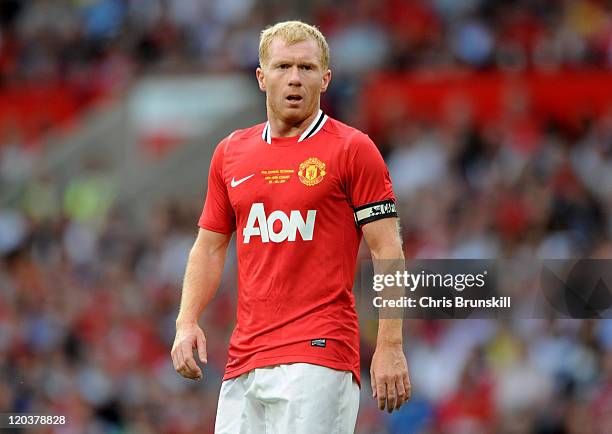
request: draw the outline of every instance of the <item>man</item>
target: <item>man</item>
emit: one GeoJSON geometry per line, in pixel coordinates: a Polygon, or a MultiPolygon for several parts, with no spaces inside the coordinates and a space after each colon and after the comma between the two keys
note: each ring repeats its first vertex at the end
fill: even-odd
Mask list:
{"type": "MultiPolygon", "coordinates": [[[[359,330],[352,291],[358,248],[363,233],[374,259],[403,259],[390,178],[379,151],[365,134],[330,118],[320,111],[320,95],[330,85],[329,49],[324,37],[316,28],[297,21],[279,23],[261,33],[257,74],[260,89],[266,93],[267,123],[231,133],[217,147],[211,162],[206,200],[199,222],[200,230],[189,257],[172,355],[175,369],[186,378],[199,380],[203,375],[192,354],[196,350],[202,363],[206,363],[206,339],[197,321],[218,287],[231,234],[236,231],[239,278],[237,320],[230,344],[228,361],[220,394],[215,433],[351,433],[354,429],[359,403],[359,330]]],[[[410,397],[409,375],[402,347],[402,319],[380,320],[377,344],[371,367],[373,394],[382,410],[394,411],[410,397]]]]}

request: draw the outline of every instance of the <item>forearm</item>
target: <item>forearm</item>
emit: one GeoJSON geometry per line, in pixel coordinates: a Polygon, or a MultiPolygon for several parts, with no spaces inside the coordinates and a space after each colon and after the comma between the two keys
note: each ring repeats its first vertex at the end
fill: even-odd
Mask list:
{"type": "MultiPolygon", "coordinates": [[[[403,312],[401,308],[381,308],[379,311],[379,322],[377,340],[377,345],[402,345],[403,341],[402,331],[403,327],[403,323],[402,316],[403,312]]],[[[372,253],[375,273],[380,274],[390,274],[394,275],[398,272],[403,273],[405,269],[404,258],[401,245],[390,244],[381,247],[372,253]]],[[[381,294],[383,298],[394,299],[400,299],[405,293],[404,287],[399,286],[385,288],[381,294]]]]}
{"type": "Polygon", "coordinates": [[[196,323],[203,311],[215,294],[219,285],[224,265],[226,248],[208,249],[194,246],[190,253],[187,265],[184,279],[179,313],[176,321],[177,324],[184,323],[196,323]]]}
{"type": "MultiPolygon", "coordinates": [[[[403,349],[402,324],[403,326],[403,308],[391,308],[384,304],[379,309],[379,323],[376,347],[370,370],[373,394],[378,401],[379,409],[384,410],[385,405],[389,412],[399,408],[403,402],[410,398],[410,382],[407,364],[403,349]]],[[[388,219],[383,219],[366,224],[363,229],[365,238],[371,251],[375,274],[382,275],[395,275],[399,272],[403,274],[405,266],[401,240],[396,220],[388,219]]],[[[392,286],[383,286],[380,295],[383,301],[397,299],[404,295],[404,287],[398,279],[393,279],[392,286]]]]}

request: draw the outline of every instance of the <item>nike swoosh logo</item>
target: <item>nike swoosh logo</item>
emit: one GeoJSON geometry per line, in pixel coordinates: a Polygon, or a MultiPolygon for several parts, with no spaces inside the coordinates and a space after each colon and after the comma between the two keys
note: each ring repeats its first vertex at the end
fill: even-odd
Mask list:
{"type": "Polygon", "coordinates": [[[234,176],[231,181],[231,186],[232,188],[237,186],[254,176],[256,174],[252,174],[250,175],[245,177],[235,181],[234,176]]]}

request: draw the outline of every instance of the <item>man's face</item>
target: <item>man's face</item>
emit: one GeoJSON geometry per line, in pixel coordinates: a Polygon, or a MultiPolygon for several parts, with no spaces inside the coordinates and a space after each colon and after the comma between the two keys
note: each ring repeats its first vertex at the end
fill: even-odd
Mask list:
{"type": "Polygon", "coordinates": [[[326,91],[331,78],[331,70],[323,70],[321,63],[321,49],[314,40],[308,40],[289,45],[279,38],[275,38],[270,43],[268,60],[261,68],[257,68],[256,74],[261,90],[266,92],[268,107],[276,118],[288,123],[298,123],[306,119],[318,110],[321,93],[326,91]]]}

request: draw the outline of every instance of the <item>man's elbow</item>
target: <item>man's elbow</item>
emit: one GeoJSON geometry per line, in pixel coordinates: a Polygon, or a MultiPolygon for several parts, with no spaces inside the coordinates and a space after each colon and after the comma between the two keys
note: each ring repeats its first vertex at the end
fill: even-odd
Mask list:
{"type": "Polygon", "coordinates": [[[404,259],[404,256],[401,242],[398,237],[397,239],[389,240],[390,241],[380,243],[370,248],[373,259],[377,260],[388,259],[404,259]]]}
{"type": "Polygon", "coordinates": [[[402,243],[397,219],[386,218],[366,224],[363,228],[364,237],[374,259],[378,260],[387,259],[398,259],[403,257],[402,243]]]}

